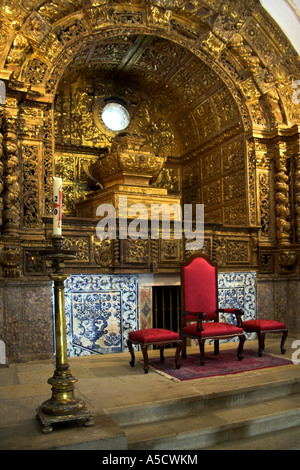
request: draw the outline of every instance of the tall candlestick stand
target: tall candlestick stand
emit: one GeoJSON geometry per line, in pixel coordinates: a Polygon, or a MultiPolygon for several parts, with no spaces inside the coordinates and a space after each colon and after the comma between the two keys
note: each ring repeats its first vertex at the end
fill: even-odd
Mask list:
{"type": "Polygon", "coordinates": [[[64,271],[64,261],[76,258],[76,256],[69,251],[63,250],[62,247],[64,238],[60,235],[53,235],[52,240],[53,250],[46,250],[41,256],[45,259],[51,260],[52,264],[53,272],[49,275],[53,282],[54,286],[55,328],[56,362],[56,367],[53,377],[49,378],[48,382],[52,387],[52,397],[37,408],[36,413],[37,418],[41,421],[43,433],[50,433],[53,429],[51,424],[64,422],[75,421],[86,426],[92,426],[94,422],[92,414],[87,410],[84,402],[74,397],[74,384],[78,381],[72,375],[68,364],[65,310],[64,283],[68,276],[64,271]]]}

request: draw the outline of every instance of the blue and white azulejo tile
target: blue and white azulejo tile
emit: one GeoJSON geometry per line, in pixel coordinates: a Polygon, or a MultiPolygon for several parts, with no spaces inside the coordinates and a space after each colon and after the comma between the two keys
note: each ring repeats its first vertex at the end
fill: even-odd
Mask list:
{"type": "Polygon", "coordinates": [[[132,275],[81,275],[73,274],[65,282],[65,307],[67,330],[68,356],[76,356],[122,352],[126,350],[128,335],[131,330],[137,329],[138,319],[138,276],[132,275]]]}
{"type": "MultiPolygon", "coordinates": [[[[251,272],[234,272],[218,273],[218,286],[219,308],[239,308],[243,310],[244,314],[242,318],[243,321],[256,319],[257,315],[257,305],[256,282],[256,272],[249,271],[251,272]]],[[[236,318],[234,314],[228,313],[221,313],[220,318],[223,322],[236,323],[236,318]]],[[[247,339],[255,339],[255,334],[251,333],[247,335],[247,339]]]]}

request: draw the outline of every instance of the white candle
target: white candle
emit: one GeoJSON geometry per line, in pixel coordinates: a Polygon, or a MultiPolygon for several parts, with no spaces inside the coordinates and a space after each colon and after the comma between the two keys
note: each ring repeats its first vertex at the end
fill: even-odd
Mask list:
{"type": "Polygon", "coordinates": [[[53,235],[61,235],[62,233],[62,178],[53,177],[53,235]]]}

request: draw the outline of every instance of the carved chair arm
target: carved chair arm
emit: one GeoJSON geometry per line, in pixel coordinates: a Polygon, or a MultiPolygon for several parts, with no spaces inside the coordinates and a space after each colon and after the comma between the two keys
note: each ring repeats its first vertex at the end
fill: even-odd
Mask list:
{"type": "Polygon", "coordinates": [[[203,312],[197,312],[197,331],[202,331],[203,329],[202,321],[205,317],[207,315],[203,312]]]}
{"type": "Polygon", "coordinates": [[[197,331],[201,331],[203,330],[202,321],[205,317],[207,315],[203,312],[195,312],[185,311],[181,311],[182,316],[191,315],[197,315],[197,331]]]}
{"type": "Polygon", "coordinates": [[[243,327],[243,323],[241,317],[243,314],[244,316],[244,312],[242,309],[234,308],[224,308],[222,309],[217,309],[218,312],[228,313],[232,313],[235,314],[237,323],[238,328],[239,327],[243,327]]]}

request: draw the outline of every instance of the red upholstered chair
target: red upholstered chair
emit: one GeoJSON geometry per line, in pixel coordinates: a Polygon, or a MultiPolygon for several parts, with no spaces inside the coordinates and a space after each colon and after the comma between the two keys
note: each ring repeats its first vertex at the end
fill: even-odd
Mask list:
{"type": "Polygon", "coordinates": [[[250,320],[243,322],[243,328],[246,333],[254,332],[257,334],[258,342],[258,355],[260,358],[265,347],[265,333],[277,333],[282,334],[281,345],[281,353],[284,354],[286,350],[285,350],[284,346],[286,339],[288,335],[288,331],[284,323],[272,320],[262,319],[257,319],[253,320],[250,320]]]}
{"type": "Polygon", "coordinates": [[[219,340],[239,337],[238,355],[238,359],[241,360],[245,336],[243,332],[241,317],[243,314],[243,310],[230,308],[218,309],[218,289],[217,264],[211,261],[207,256],[196,254],[190,257],[182,266],[181,271],[182,311],[181,337],[183,342],[182,347],[182,357],[186,358],[186,342],[187,338],[193,338],[198,340],[200,351],[200,361],[203,366],[204,362],[204,344],[207,339],[214,339],[214,353],[219,354],[219,340]],[[219,320],[219,312],[228,312],[236,314],[237,325],[221,322],[219,320]]]}

